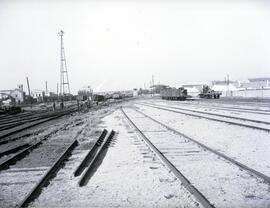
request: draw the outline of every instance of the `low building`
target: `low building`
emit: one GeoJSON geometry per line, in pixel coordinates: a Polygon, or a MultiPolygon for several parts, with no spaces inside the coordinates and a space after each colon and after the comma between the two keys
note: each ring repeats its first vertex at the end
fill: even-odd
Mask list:
{"type": "Polygon", "coordinates": [[[250,78],[249,77],[248,82],[244,82],[240,84],[242,85],[240,86],[242,89],[246,89],[250,90],[255,89],[259,89],[270,88],[270,78],[250,78]]]}
{"type": "Polygon", "coordinates": [[[44,101],[45,93],[45,92],[41,90],[36,89],[31,92],[31,96],[38,102],[43,102],[44,101]]]}
{"type": "Polygon", "coordinates": [[[222,95],[225,96],[232,96],[234,91],[238,91],[240,86],[240,82],[238,81],[213,81],[212,84],[211,90],[212,88],[212,90],[222,92],[222,95]]]}
{"type": "Polygon", "coordinates": [[[25,92],[20,89],[14,89],[16,90],[12,90],[10,94],[13,98],[15,98],[16,103],[20,103],[19,104],[24,102],[25,98],[25,92]]]}
{"type": "Polygon", "coordinates": [[[188,94],[189,95],[194,97],[199,95],[204,85],[205,84],[186,84],[181,86],[186,89],[188,94]]]}
{"type": "Polygon", "coordinates": [[[17,104],[23,103],[25,100],[25,92],[21,89],[17,88],[13,90],[0,90],[0,94],[3,96],[10,96],[14,99],[17,104]]]}

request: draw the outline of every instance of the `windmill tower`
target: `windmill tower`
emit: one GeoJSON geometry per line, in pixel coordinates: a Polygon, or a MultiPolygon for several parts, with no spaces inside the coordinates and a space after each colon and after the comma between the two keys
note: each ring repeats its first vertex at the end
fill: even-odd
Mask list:
{"type": "Polygon", "coordinates": [[[68,77],[67,66],[66,61],[64,48],[63,37],[64,31],[61,30],[58,34],[60,35],[61,52],[60,59],[60,94],[58,95],[63,96],[70,94],[70,89],[68,77]]]}

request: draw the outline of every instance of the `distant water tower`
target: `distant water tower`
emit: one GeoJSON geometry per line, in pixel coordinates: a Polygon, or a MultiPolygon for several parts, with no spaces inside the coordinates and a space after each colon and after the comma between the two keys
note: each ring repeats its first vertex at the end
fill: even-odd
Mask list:
{"type": "Polygon", "coordinates": [[[60,35],[61,52],[60,59],[60,94],[58,95],[62,96],[69,95],[70,93],[70,89],[68,76],[66,60],[65,55],[64,45],[63,41],[63,37],[64,31],[61,30],[58,34],[60,35]]]}

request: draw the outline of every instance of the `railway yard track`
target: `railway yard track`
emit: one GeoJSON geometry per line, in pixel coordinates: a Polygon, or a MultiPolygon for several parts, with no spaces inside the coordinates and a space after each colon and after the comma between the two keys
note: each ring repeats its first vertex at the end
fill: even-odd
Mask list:
{"type": "Polygon", "coordinates": [[[159,156],[170,169],[185,185],[189,191],[195,195],[196,199],[206,207],[254,207],[252,206],[265,207],[269,202],[269,177],[238,162],[231,158],[208,147],[162,123],[136,110],[127,108],[123,111],[128,120],[144,139],[148,141],[148,144],[159,156]]]}
{"type": "Polygon", "coordinates": [[[77,111],[77,108],[73,106],[73,107],[61,111],[55,112],[46,112],[34,113],[26,112],[21,114],[13,115],[5,117],[0,118],[0,140],[6,137],[16,133],[35,126],[61,117],[62,116],[70,114],[77,111]]]}
{"type": "MultiPolygon", "coordinates": [[[[219,110],[231,112],[238,112],[256,114],[266,115],[270,115],[270,110],[269,108],[270,106],[268,105],[261,107],[253,106],[253,108],[249,107],[250,108],[242,107],[236,107],[236,105],[233,106],[225,105],[226,106],[222,105],[214,104],[210,105],[210,104],[207,105],[200,102],[196,102],[196,101],[191,103],[189,102],[185,102],[177,103],[181,106],[184,106],[196,108],[204,108],[212,110],[219,110]]],[[[164,104],[164,102],[159,102],[160,104],[164,104]]]]}
{"type": "Polygon", "coordinates": [[[99,137],[94,143],[87,154],[84,154],[85,152],[76,147],[80,145],[77,139],[85,128],[81,128],[81,130],[77,132],[73,142],[66,149],[55,162],[44,174],[38,181],[28,194],[25,197],[19,205],[19,207],[27,207],[41,194],[42,188],[46,187],[49,183],[52,187],[56,181],[54,181],[54,178],[60,169],[67,172],[74,168],[74,161],[79,164],[74,172],[74,176],[80,178],[78,182],[79,186],[85,186],[88,182],[91,177],[94,167],[100,159],[101,155],[109,145],[112,140],[115,133],[112,129],[109,133],[105,128],[99,137]]]}
{"type": "Polygon", "coordinates": [[[154,104],[140,103],[140,105],[143,105],[163,110],[170,111],[176,113],[184,114],[190,116],[207,119],[210,120],[221,122],[233,125],[243,126],[244,127],[256,129],[265,131],[269,132],[270,130],[270,122],[261,120],[250,119],[242,117],[225,115],[223,114],[214,113],[210,112],[200,111],[192,109],[188,109],[179,107],[160,105],[158,104],[154,104]]]}
{"type": "MultiPolygon", "coordinates": [[[[79,131],[74,139],[69,139],[61,144],[57,139],[52,141],[53,137],[57,136],[60,132],[65,132],[66,129],[73,128],[82,122],[75,122],[73,123],[69,123],[63,124],[52,130],[40,135],[37,135],[38,138],[33,142],[29,142],[22,151],[14,150],[10,152],[5,152],[5,158],[1,160],[0,165],[1,185],[2,193],[6,192],[5,200],[1,199],[0,200],[3,204],[0,206],[7,207],[18,206],[25,207],[34,197],[46,183],[51,176],[56,173],[57,169],[63,161],[69,155],[71,150],[78,144],[76,138],[82,131],[82,129],[79,131]],[[22,203],[20,201],[27,192],[25,191],[25,187],[31,188],[34,184],[38,184],[32,190],[22,203]],[[41,164],[41,167],[36,168],[32,165],[35,161],[41,164]],[[48,165],[54,162],[56,161],[50,170],[48,165]],[[55,159],[62,153],[63,153],[59,159],[55,159]],[[20,175],[20,178],[16,178],[16,175],[20,175]],[[13,195],[17,197],[15,201],[13,195]]],[[[12,141],[10,149],[17,149],[12,147],[14,143],[12,141]]]]}
{"type": "MultiPolygon", "coordinates": [[[[96,141],[85,158],[82,157],[85,152],[76,147],[80,145],[77,138],[81,136],[85,129],[90,124],[80,119],[72,119],[68,122],[46,125],[42,128],[38,128],[34,130],[22,131],[19,135],[14,132],[11,136],[8,135],[1,139],[0,152],[0,190],[1,194],[0,199],[0,207],[26,207],[39,196],[43,188],[47,186],[50,182],[53,183],[53,179],[57,174],[60,169],[65,168],[65,164],[68,163],[71,157],[71,160],[76,159],[76,154],[80,153],[79,161],[83,161],[80,167],[80,173],[75,176],[83,175],[82,176],[79,183],[81,186],[86,185],[91,176],[93,167],[100,158],[104,151],[109,145],[115,133],[112,129],[109,133],[106,129],[96,141]],[[72,135],[76,135],[70,138],[68,131],[70,131],[74,128],[72,135]],[[81,169],[87,169],[83,172],[81,169]],[[75,130],[79,128],[79,132],[75,130]]],[[[70,112],[65,112],[65,114],[69,114],[70,112]]],[[[20,116],[15,116],[19,118],[20,116]]]]}
{"type": "Polygon", "coordinates": [[[72,116],[61,117],[72,113],[76,110],[72,108],[64,112],[49,114],[42,112],[38,115],[26,112],[20,114],[0,117],[0,207],[53,207],[57,206],[70,207],[165,207],[200,207],[212,208],[235,207],[239,208],[254,207],[270,207],[270,167],[269,162],[270,152],[268,148],[270,144],[269,136],[270,124],[267,107],[257,109],[252,107],[234,106],[202,103],[172,102],[145,99],[116,104],[112,106],[104,106],[93,108],[92,112],[84,113],[77,113],[72,116]]]}

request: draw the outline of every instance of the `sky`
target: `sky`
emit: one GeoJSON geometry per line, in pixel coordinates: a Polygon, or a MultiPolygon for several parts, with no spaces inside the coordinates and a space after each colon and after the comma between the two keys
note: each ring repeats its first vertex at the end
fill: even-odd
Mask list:
{"type": "Polygon", "coordinates": [[[31,90],[38,89],[45,90],[45,82],[48,81],[48,89],[55,92],[60,79],[60,38],[58,34],[60,30],[64,31],[64,44],[71,92],[75,94],[80,89],[86,86],[91,86],[96,91],[124,90],[149,87],[153,74],[154,82],[178,87],[184,84],[207,82],[214,80],[223,80],[228,73],[233,80],[245,80],[252,77],[270,77],[270,3],[266,0],[214,0],[167,0],[125,0],[88,0],[49,0],[45,1],[31,0],[0,0],[0,89],[13,89],[19,84],[23,84],[26,92],[26,78],[28,76],[31,90]]]}

